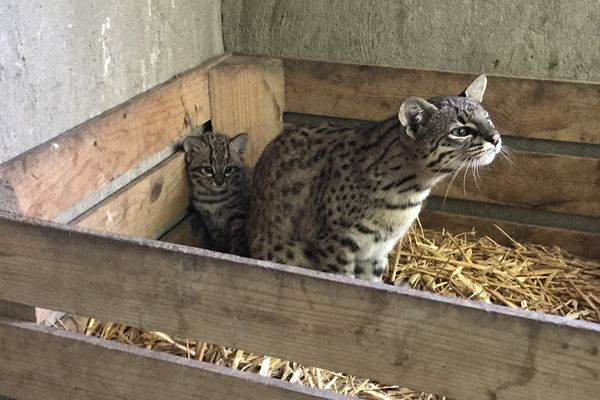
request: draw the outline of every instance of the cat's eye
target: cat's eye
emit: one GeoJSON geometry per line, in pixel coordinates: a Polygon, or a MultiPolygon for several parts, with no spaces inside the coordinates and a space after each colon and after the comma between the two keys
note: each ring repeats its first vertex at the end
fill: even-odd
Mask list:
{"type": "Polygon", "coordinates": [[[450,136],[454,138],[465,138],[470,136],[474,134],[474,130],[471,128],[464,126],[453,129],[450,134],[450,136]]]}
{"type": "Polygon", "coordinates": [[[205,166],[201,168],[202,173],[206,174],[207,175],[213,175],[214,173],[214,171],[212,167],[208,166],[205,166]]]}
{"type": "Polygon", "coordinates": [[[235,171],[236,167],[232,166],[226,166],[224,169],[224,173],[225,175],[229,175],[235,171]]]}

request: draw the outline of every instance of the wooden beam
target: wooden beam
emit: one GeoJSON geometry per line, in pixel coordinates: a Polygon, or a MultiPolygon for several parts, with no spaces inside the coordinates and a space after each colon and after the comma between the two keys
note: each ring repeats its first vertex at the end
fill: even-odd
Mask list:
{"type": "Polygon", "coordinates": [[[232,135],[242,132],[248,133],[250,137],[249,147],[246,158],[248,165],[253,166],[268,142],[281,132],[283,124],[284,96],[284,85],[282,61],[278,59],[246,56],[232,56],[210,69],[208,75],[213,129],[219,132],[232,135]]]}
{"type": "MultiPolygon", "coordinates": [[[[380,120],[396,114],[402,101],[409,96],[428,97],[460,93],[475,76],[468,74],[384,67],[343,64],[302,60],[284,59],[285,77],[286,111],[367,120],[380,120]]],[[[600,99],[598,95],[600,84],[527,79],[493,76],[488,76],[489,80],[483,103],[502,133],[510,135],[534,138],[600,144],[600,99]]]]}
{"type": "Polygon", "coordinates": [[[425,210],[418,216],[424,228],[444,228],[454,233],[471,231],[473,228],[480,236],[487,236],[504,245],[512,245],[511,241],[494,226],[497,225],[514,239],[524,243],[533,243],[548,246],[558,246],[562,249],[584,257],[600,260],[600,235],[591,233],[519,223],[505,221],[492,218],[483,218],[437,211],[425,210]]]}
{"type": "Polygon", "coordinates": [[[160,242],[102,234],[7,214],[0,219],[0,243],[5,244],[0,253],[0,299],[27,304],[40,304],[81,315],[93,315],[97,318],[204,340],[295,361],[467,400],[474,399],[588,399],[600,392],[600,325],[442,296],[232,256],[160,242]]]}
{"type": "MultiPolygon", "coordinates": [[[[497,204],[513,205],[537,209],[589,216],[600,217],[600,159],[538,153],[514,151],[511,163],[499,157],[490,165],[480,169],[480,178],[476,185],[472,172],[461,173],[448,191],[448,197],[497,204]]],[[[443,182],[432,191],[434,195],[444,196],[449,182],[443,182]]]]}
{"type": "Polygon", "coordinates": [[[156,238],[165,232],[166,228],[185,213],[188,207],[189,199],[189,191],[184,162],[184,156],[182,152],[178,152],[151,170],[85,213],[74,221],[77,226],[138,237],[156,238]]]}
{"type": "Polygon", "coordinates": [[[100,399],[136,399],[155,400],[174,399],[181,400],[246,399],[250,400],[277,399],[307,400],[312,399],[349,399],[346,397],[322,390],[318,390],[203,362],[90,337],[52,328],[37,326],[33,324],[0,319],[0,354],[5,362],[0,363],[0,394],[28,400],[100,399]]]}
{"type": "Polygon", "coordinates": [[[137,97],[100,115],[54,139],[0,166],[0,175],[11,181],[25,215],[47,219],[51,219],[152,155],[165,148],[194,128],[208,121],[211,115],[208,93],[208,69],[228,56],[220,56],[137,97]]]}

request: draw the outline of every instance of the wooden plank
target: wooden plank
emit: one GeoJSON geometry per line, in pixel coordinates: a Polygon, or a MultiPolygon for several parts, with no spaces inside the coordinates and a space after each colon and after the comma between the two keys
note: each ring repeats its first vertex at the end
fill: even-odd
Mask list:
{"type": "Polygon", "coordinates": [[[600,325],[458,299],[232,256],[160,242],[94,233],[12,215],[0,217],[0,243],[6,244],[0,253],[0,299],[27,304],[42,304],[79,315],[93,315],[97,318],[204,340],[295,361],[467,400],[474,399],[588,399],[600,392],[600,325]]]}
{"type": "Polygon", "coordinates": [[[487,236],[504,245],[510,245],[511,241],[494,226],[495,224],[516,240],[525,243],[533,243],[551,247],[557,246],[566,251],[585,257],[600,260],[600,235],[596,234],[557,228],[510,222],[491,218],[482,218],[438,211],[425,210],[418,216],[424,228],[445,228],[453,233],[466,232],[473,229],[482,236],[487,236]]]}
{"type": "MultiPolygon", "coordinates": [[[[471,172],[460,173],[448,191],[448,197],[499,204],[513,205],[551,211],[599,217],[600,213],[600,159],[515,151],[512,158],[512,165],[500,157],[490,165],[480,169],[480,179],[476,185],[471,172]]],[[[432,193],[444,197],[450,181],[439,183],[432,193]]]]}
{"type": "MultiPolygon", "coordinates": [[[[42,320],[38,319],[38,310],[40,313],[40,317],[45,317],[48,310],[37,309],[33,306],[4,301],[0,301],[0,316],[5,316],[26,321],[41,322],[42,320]]],[[[22,212],[12,185],[8,180],[0,178],[0,211],[7,213],[22,214],[22,212]]]]}
{"type": "Polygon", "coordinates": [[[156,238],[165,231],[165,227],[173,222],[185,212],[188,207],[189,199],[189,189],[185,170],[184,155],[181,151],[174,155],[102,202],[75,220],[74,223],[81,227],[88,228],[140,237],[156,238]]]}
{"type": "Polygon", "coordinates": [[[232,135],[242,132],[248,133],[250,137],[249,146],[246,157],[246,161],[250,167],[254,165],[268,142],[281,132],[283,124],[284,96],[284,85],[282,61],[278,59],[244,56],[232,56],[209,70],[209,86],[213,128],[219,132],[232,135]]]}
{"type": "Polygon", "coordinates": [[[124,173],[145,159],[163,149],[197,126],[201,125],[210,119],[207,70],[227,56],[220,56],[133,99],[0,166],[0,175],[11,180],[25,215],[48,219],[52,219],[114,178],[124,173]]]}
{"type": "Polygon", "coordinates": [[[0,359],[10,361],[0,363],[0,394],[20,399],[35,400],[92,399],[136,399],[155,400],[174,399],[181,400],[246,399],[250,400],[277,399],[347,399],[347,397],[278,380],[167,354],[85,336],[52,328],[36,326],[32,324],[0,319],[0,359]]]}
{"type": "Polygon", "coordinates": [[[200,219],[197,213],[192,213],[185,218],[159,239],[162,241],[177,244],[202,248],[206,248],[207,244],[206,240],[205,232],[200,219]]]}
{"type": "MultiPolygon", "coordinates": [[[[284,59],[285,77],[286,111],[367,120],[380,120],[396,114],[403,99],[410,96],[427,97],[460,93],[475,76],[468,74],[384,67],[342,64],[302,60],[284,59]]],[[[512,135],[532,138],[600,144],[600,84],[526,79],[494,76],[490,76],[484,100],[484,104],[501,132],[512,135]]]]}

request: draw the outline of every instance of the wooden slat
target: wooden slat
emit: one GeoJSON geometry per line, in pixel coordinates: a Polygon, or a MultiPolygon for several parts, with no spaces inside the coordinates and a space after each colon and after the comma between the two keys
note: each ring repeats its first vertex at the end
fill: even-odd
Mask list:
{"type": "Polygon", "coordinates": [[[215,253],[161,242],[96,234],[51,223],[7,215],[0,219],[0,243],[5,244],[0,252],[0,299],[27,304],[42,304],[79,315],[93,315],[97,318],[222,344],[322,367],[467,400],[474,399],[588,399],[600,392],[600,325],[440,296],[432,294],[215,253]]]}
{"type": "Polygon", "coordinates": [[[0,167],[0,174],[11,181],[25,215],[51,219],[137,164],[171,144],[193,128],[202,124],[210,119],[207,70],[221,60],[221,56],[125,103],[6,163],[0,167]]]}
{"type": "MultiPolygon", "coordinates": [[[[380,120],[396,114],[403,99],[410,96],[429,97],[439,95],[459,94],[475,76],[466,74],[445,72],[331,63],[313,61],[284,59],[285,75],[286,111],[367,120],[380,120]]],[[[600,83],[581,83],[489,76],[487,90],[484,97],[484,104],[501,132],[522,137],[600,144],[600,83]]]]}
{"type": "Polygon", "coordinates": [[[75,220],[78,226],[139,237],[155,238],[164,232],[166,226],[182,215],[188,207],[189,199],[189,190],[185,170],[183,153],[179,152],[174,155],[102,202],[75,220]]]}
{"type": "MultiPolygon", "coordinates": [[[[491,164],[480,169],[480,180],[476,186],[472,172],[461,172],[448,192],[448,197],[499,204],[513,205],[572,214],[600,217],[600,159],[516,151],[511,158],[512,165],[500,157],[491,164]]],[[[434,195],[445,196],[449,181],[440,183],[433,191],[434,195]]]]}
{"type": "Polygon", "coordinates": [[[248,165],[253,166],[268,142],[281,132],[283,124],[284,96],[284,85],[282,61],[278,59],[244,56],[232,56],[209,70],[209,86],[213,128],[219,132],[232,135],[242,132],[248,133],[250,137],[249,147],[246,158],[248,165]]]}
{"type": "Polygon", "coordinates": [[[168,399],[184,400],[244,399],[253,400],[274,399],[347,399],[347,397],[284,382],[163,353],[147,350],[32,324],[0,319],[0,358],[6,361],[0,362],[0,394],[24,400],[127,399],[163,400],[168,399]]]}
{"type": "MultiPolygon", "coordinates": [[[[41,313],[48,310],[36,309],[36,307],[12,302],[0,301],[0,316],[3,316],[27,321],[42,322],[38,319],[37,310],[41,313]]],[[[19,214],[22,214],[16,195],[11,183],[8,180],[0,178],[0,212],[19,214]]]]}
{"type": "Polygon", "coordinates": [[[454,233],[465,232],[473,229],[482,236],[487,236],[504,245],[511,245],[511,241],[494,226],[497,225],[509,235],[516,240],[523,243],[533,243],[551,247],[557,246],[574,254],[589,258],[600,259],[600,234],[596,234],[556,228],[510,222],[491,218],[482,218],[437,211],[425,210],[418,216],[424,228],[444,228],[454,233]]]}
{"type": "Polygon", "coordinates": [[[175,226],[160,238],[161,241],[189,246],[204,248],[207,248],[206,235],[203,227],[201,224],[200,218],[197,213],[192,213],[175,226]]]}

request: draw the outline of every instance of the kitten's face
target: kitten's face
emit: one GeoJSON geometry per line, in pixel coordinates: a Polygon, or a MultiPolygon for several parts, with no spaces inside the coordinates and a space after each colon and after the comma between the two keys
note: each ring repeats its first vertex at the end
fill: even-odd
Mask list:
{"type": "Polygon", "coordinates": [[[189,136],[184,140],[183,145],[186,161],[186,166],[189,179],[195,184],[200,186],[209,191],[224,191],[228,185],[236,184],[242,176],[243,156],[247,144],[248,136],[244,133],[239,134],[233,138],[217,133],[208,132],[197,136],[189,136]]]}
{"type": "Polygon", "coordinates": [[[478,166],[486,165],[492,162],[501,149],[501,138],[487,112],[480,103],[486,85],[485,76],[479,76],[460,96],[436,97],[428,101],[418,98],[409,98],[403,104],[400,111],[399,117],[407,133],[412,136],[425,155],[426,167],[435,172],[450,173],[469,163],[478,166]]]}

